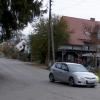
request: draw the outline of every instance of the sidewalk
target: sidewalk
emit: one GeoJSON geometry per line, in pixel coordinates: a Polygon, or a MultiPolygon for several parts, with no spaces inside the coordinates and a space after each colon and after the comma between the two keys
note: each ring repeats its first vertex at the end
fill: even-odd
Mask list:
{"type": "Polygon", "coordinates": [[[40,64],[35,62],[25,62],[25,63],[33,66],[34,67],[45,69],[48,69],[48,66],[44,64],[40,64]]]}

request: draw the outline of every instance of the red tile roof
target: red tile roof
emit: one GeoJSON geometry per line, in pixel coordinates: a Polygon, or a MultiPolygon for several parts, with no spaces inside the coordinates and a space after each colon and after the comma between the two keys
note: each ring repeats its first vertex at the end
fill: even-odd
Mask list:
{"type": "Polygon", "coordinates": [[[100,25],[100,22],[99,21],[95,21],[94,17],[93,19],[92,17],[91,20],[89,20],[78,18],[71,17],[65,16],[63,16],[62,19],[68,24],[69,28],[70,32],[71,31],[70,35],[69,44],[76,45],[84,45],[84,42],[89,42],[91,39],[89,34],[85,34],[84,29],[84,25],[87,26],[88,26],[88,25],[93,27],[95,24],[99,23],[100,25]]]}

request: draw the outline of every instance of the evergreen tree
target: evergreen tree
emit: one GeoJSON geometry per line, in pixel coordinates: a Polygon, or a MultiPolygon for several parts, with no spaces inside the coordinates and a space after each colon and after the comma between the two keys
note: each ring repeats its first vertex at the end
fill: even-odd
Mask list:
{"type": "Polygon", "coordinates": [[[42,0],[41,1],[39,0],[0,0],[0,24],[2,28],[1,34],[0,37],[1,35],[1,40],[5,39],[5,40],[10,38],[14,30],[16,30],[23,29],[27,24],[29,22],[33,21],[34,17],[38,16],[43,12],[45,11],[41,10],[42,4],[42,0]]]}

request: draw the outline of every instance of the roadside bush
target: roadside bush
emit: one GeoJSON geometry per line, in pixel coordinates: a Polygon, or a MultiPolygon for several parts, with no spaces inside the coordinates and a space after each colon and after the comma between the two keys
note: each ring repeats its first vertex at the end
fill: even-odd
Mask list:
{"type": "Polygon", "coordinates": [[[18,59],[24,61],[30,61],[30,58],[28,53],[20,52],[18,54],[18,59]]]}

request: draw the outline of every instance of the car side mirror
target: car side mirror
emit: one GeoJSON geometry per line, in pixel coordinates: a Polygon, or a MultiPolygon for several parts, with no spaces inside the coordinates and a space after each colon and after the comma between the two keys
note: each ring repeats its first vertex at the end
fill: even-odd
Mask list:
{"type": "Polygon", "coordinates": [[[64,71],[68,71],[69,73],[69,70],[68,69],[64,69],[64,71]]]}

